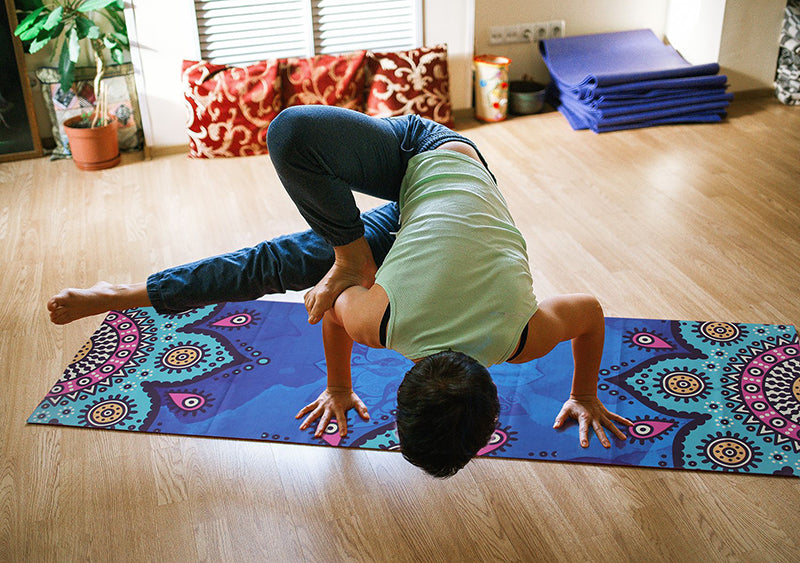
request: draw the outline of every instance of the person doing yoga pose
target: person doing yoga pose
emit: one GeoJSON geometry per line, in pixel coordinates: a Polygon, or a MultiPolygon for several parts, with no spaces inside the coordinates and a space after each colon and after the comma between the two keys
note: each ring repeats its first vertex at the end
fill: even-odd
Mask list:
{"type": "Polygon", "coordinates": [[[413,116],[377,119],[349,110],[324,106],[297,106],[282,111],[268,128],[268,150],[279,179],[312,229],[263,242],[253,247],[154,273],[143,283],[124,285],[101,283],[87,289],[66,289],[47,302],[52,321],[59,324],[114,309],[149,306],[166,315],[218,302],[252,300],[267,294],[311,288],[304,298],[310,324],[321,322],[327,369],[327,388],[296,415],[304,430],[317,421],[317,437],[335,416],[343,436],[347,433],[347,412],[353,408],[366,421],[369,412],[352,387],[350,365],[353,342],[396,350],[414,362],[397,391],[397,431],[402,453],[410,462],[439,477],[453,475],[486,445],[498,423],[499,399],[487,367],[504,362],[523,363],[545,355],[559,342],[572,340],[574,369],[571,393],[554,421],[557,429],[569,418],[578,419],[580,445],[588,448],[590,427],[604,447],[611,447],[604,427],[624,441],[626,435],[613,422],[630,425],[630,421],[607,410],[597,397],[597,384],[604,339],[604,316],[597,298],[584,294],[555,296],[538,303],[534,296],[526,246],[483,156],[472,141],[441,125],[413,116]],[[351,192],[367,193],[391,202],[361,215],[351,192]]]}

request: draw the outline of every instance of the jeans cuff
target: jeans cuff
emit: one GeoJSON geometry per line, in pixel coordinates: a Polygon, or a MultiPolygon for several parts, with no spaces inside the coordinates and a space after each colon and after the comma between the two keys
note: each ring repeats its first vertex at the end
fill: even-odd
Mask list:
{"type": "Polygon", "coordinates": [[[146,287],[148,298],[151,304],[159,314],[169,314],[173,312],[166,306],[162,297],[160,285],[161,283],[162,276],[161,272],[151,274],[147,279],[146,287]]]}
{"type": "Polygon", "coordinates": [[[360,228],[344,232],[335,233],[336,236],[324,237],[327,242],[332,246],[336,247],[345,245],[353,242],[365,235],[365,229],[363,223],[358,227],[360,228]]]}

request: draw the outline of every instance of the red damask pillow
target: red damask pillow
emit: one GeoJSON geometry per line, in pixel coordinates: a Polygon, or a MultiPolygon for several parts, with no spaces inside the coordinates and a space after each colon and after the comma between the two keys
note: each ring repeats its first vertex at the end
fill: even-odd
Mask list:
{"type": "Polygon", "coordinates": [[[243,156],[267,153],[266,138],[267,127],[281,109],[279,62],[275,60],[266,60],[244,67],[233,67],[201,61],[184,61],[182,77],[189,111],[187,128],[190,140],[190,156],[200,158],[243,156]]]}
{"type": "Polygon", "coordinates": [[[345,55],[320,55],[309,58],[290,58],[282,61],[282,95],[284,107],[299,105],[333,105],[363,111],[365,76],[364,61],[366,54],[365,50],[345,55]]]}
{"type": "Polygon", "coordinates": [[[446,44],[433,47],[423,47],[406,51],[381,53],[367,52],[367,88],[366,113],[371,116],[384,117],[411,114],[417,114],[448,126],[453,124],[449,88],[449,80],[446,44]]]}

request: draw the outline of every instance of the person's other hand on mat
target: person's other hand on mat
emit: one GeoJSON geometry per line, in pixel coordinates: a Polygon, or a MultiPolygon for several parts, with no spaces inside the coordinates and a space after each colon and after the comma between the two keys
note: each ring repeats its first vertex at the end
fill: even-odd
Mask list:
{"type": "Polygon", "coordinates": [[[320,419],[314,436],[320,438],[331,419],[335,418],[339,427],[339,434],[343,437],[347,435],[347,411],[353,408],[363,420],[369,421],[369,414],[366,406],[352,389],[348,387],[332,387],[328,386],[315,401],[309,404],[299,411],[295,418],[298,419],[307,414],[309,414],[300,426],[301,431],[307,429],[315,420],[320,419]]]}
{"type": "Polygon", "coordinates": [[[613,421],[629,426],[633,424],[630,420],[608,410],[596,396],[579,396],[571,395],[569,400],[565,402],[554,423],[554,429],[560,428],[569,417],[577,420],[579,424],[579,437],[581,446],[585,448],[589,446],[589,427],[593,428],[604,448],[610,448],[610,442],[603,428],[604,427],[612,431],[615,436],[621,440],[627,440],[626,434],[615,425],[613,421]]]}

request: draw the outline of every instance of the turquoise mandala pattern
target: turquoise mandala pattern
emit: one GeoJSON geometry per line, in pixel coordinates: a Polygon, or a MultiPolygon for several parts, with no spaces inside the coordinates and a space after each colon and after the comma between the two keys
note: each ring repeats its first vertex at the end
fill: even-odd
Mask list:
{"type": "MultiPolygon", "coordinates": [[[[480,456],[564,461],[742,473],[800,475],[800,347],[794,326],[609,318],[598,394],[609,409],[633,420],[624,440],[614,439],[611,449],[602,448],[595,438],[587,450],[579,447],[576,424],[557,432],[551,426],[569,390],[572,370],[571,348],[565,342],[544,358],[524,365],[503,364],[490,369],[498,388],[502,412],[496,430],[480,456]]],[[[410,362],[393,352],[354,345],[352,366],[354,385],[371,412],[369,422],[350,415],[348,436],[340,438],[338,420],[331,421],[320,438],[313,437],[313,428],[301,432],[293,415],[324,389],[326,369],[319,325],[308,325],[304,307],[300,304],[259,301],[207,307],[172,316],[157,315],[151,308],[110,313],[68,366],[29,418],[29,422],[106,429],[221,437],[394,451],[400,448],[395,431],[395,393],[410,362]]]]}

